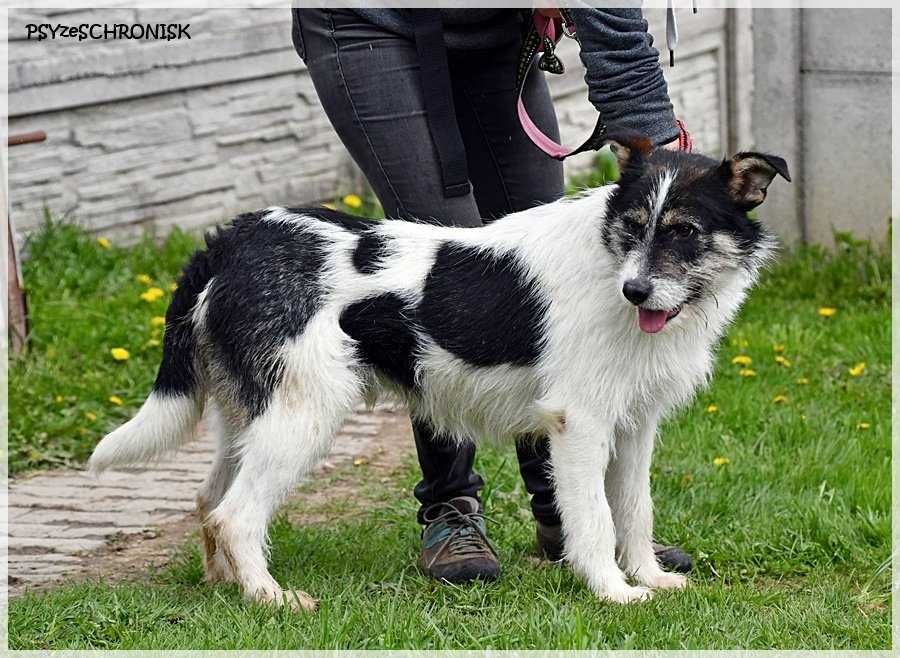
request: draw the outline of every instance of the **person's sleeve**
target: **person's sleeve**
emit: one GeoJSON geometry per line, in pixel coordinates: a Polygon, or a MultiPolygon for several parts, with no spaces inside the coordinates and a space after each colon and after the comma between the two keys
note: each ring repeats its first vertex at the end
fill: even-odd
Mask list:
{"type": "Polygon", "coordinates": [[[653,39],[640,9],[571,9],[570,13],[580,46],[580,56],[586,70],[585,78],[589,92],[589,99],[601,114],[609,132],[616,130],[629,130],[645,134],[658,145],[667,143],[679,137],[679,131],[659,60],[659,53],[653,46],[653,39]]]}

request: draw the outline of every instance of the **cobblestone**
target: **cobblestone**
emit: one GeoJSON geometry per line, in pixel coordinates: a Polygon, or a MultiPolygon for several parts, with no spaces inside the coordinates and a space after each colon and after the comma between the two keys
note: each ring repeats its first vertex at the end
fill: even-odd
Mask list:
{"type": "MultiPolygon", "coordinates": [[[[66,470],[52,471],[11,481],[8,494],[9,539],[8,544],[9,595],[14,596],[37,586],[43,587],[84,574],[91,557],[123,541],[153,538],[166,531],[166,525],[181,523],[193,515],[195,496],[212,462],[215,447],[212,437],[205,435],[178,453],[145,469],[132,468],[110,471],[96,479],[83,471],[66,470]]],[[[356,410],[336,438],[332,450],[319,470],[351,464],[356,458],[368,456],[384,440],[409,441],[405,436],[382,436],[385,432],[397,434],[397,418],[406,413],[389,405],[378,405],[374,411],[356,410]]]]}

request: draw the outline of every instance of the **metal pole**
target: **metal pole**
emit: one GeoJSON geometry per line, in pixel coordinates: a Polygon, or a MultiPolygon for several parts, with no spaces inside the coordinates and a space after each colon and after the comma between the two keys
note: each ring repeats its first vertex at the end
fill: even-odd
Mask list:
{"type": "MultiPolygon", "coordinates": [[[[15,354],[25,350],[28,331],[27,302],[21,277],[21,271],[9,212],[8,197],[5,179],[0,191],[3,195],[2,204],[6,227],[7,237],[7,272],[8,331],[10,351],[15,354]]],[[[47,136],[44,131],[32,131],[8,136],[8,147],[32,143],[43,142],[47,136]]]]}

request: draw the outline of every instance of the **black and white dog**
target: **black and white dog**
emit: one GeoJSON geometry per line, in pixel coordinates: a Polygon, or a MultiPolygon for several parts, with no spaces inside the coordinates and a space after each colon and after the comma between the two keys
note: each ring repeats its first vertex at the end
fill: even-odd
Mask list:
{"type": "Polygon", "coordinates": [[[316,602],[302,591],[283,590],[267,571],[266,525],[286,495],[328,452],[332,438],[355,403],[387,389],[402,396],[414,415],[461,439],[549,433],[557,503],[562,514],[567,560],[599,597],[623,603],[647,598],[654,588],[681,588],[685,577],[660,570],[651,546],[652,520],[649,474],[656,427],[662,416],[687,401],[710,374],[714,346],[774,249],[774,238],[746,213],[761,203],[775,174],[791,180],[783,158],[746,152],[720,163],[699,155],[653,150],[646,138],[628,136],[608,141],[623,171],[618,183],[515,214],[480,228],[451,228],[405,221],[371,222],[327,210],[273,208],[240,216],[210,239],[184,271],[168,313],[162,363],[152,392],[136,416],[101,440],[90,461],[92,471],[150,459],[189,440],[210,396],[221,417],[218,458],[199,496],[207,579],[236,581],[250,599],[310,609],[316,602]]]}

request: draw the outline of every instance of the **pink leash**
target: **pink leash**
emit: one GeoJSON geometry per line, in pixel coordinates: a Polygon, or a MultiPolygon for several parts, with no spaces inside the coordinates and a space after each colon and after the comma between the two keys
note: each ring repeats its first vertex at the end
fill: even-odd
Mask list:
{"type": "MultiPolygon", "coordinates": [[[[606,133],[606,127],[600,115],[593,131],[586,141],[576,148],[570,148],[556,142],[540,130],[529,115],[523,101],[523,93],[525,80],[534,63],[535,55],[541,53],[538,63],[541,70],[560,75],[564,71],[562,63],[555,54],[555,47],[563,33],[571,37],[575,38],[574,25],[567,15],[567,10],[560,10],[563,19],[556,19],[545,16],[536,11],[532,12],[533,26],[523,42],[517,70],[517,112],[520,124],[531,141],[546,154],[558,160],[562,160],[574,154],[589,150],[597,150],[602,147],[602,141],[606,133]]],[[[682,120],[675,119],[679,128],[678,149],[684,151],[692,151],[693,141],[682,120]]]]}
{"type": "MultiPolygon", "coordinates": [[[[522,83],[533,65],[535,53],[542,53],[542,62],[544,57],[551,57],[558,62],[553,49],[561,36],[557,34],[556,21],[535,11],[531,14],[533,18],[533,29],[526,39],[526,43],[536,37],[536,43],[532,52],[523,43],[523,51],[519,64],[520,73],[524,71],[522,78],[522,83]],[[527,55],[527,62],[522,59],[527,55]]],[[[517,107],[518,118],[523,129],[533,143],[545,153],[553,158],[561,160],[570,155],[574,150],[556,142],[541,131],[533,121],[526,110],[522,96],[524,84],[519,84],[518,88],[517,107]]]]}

